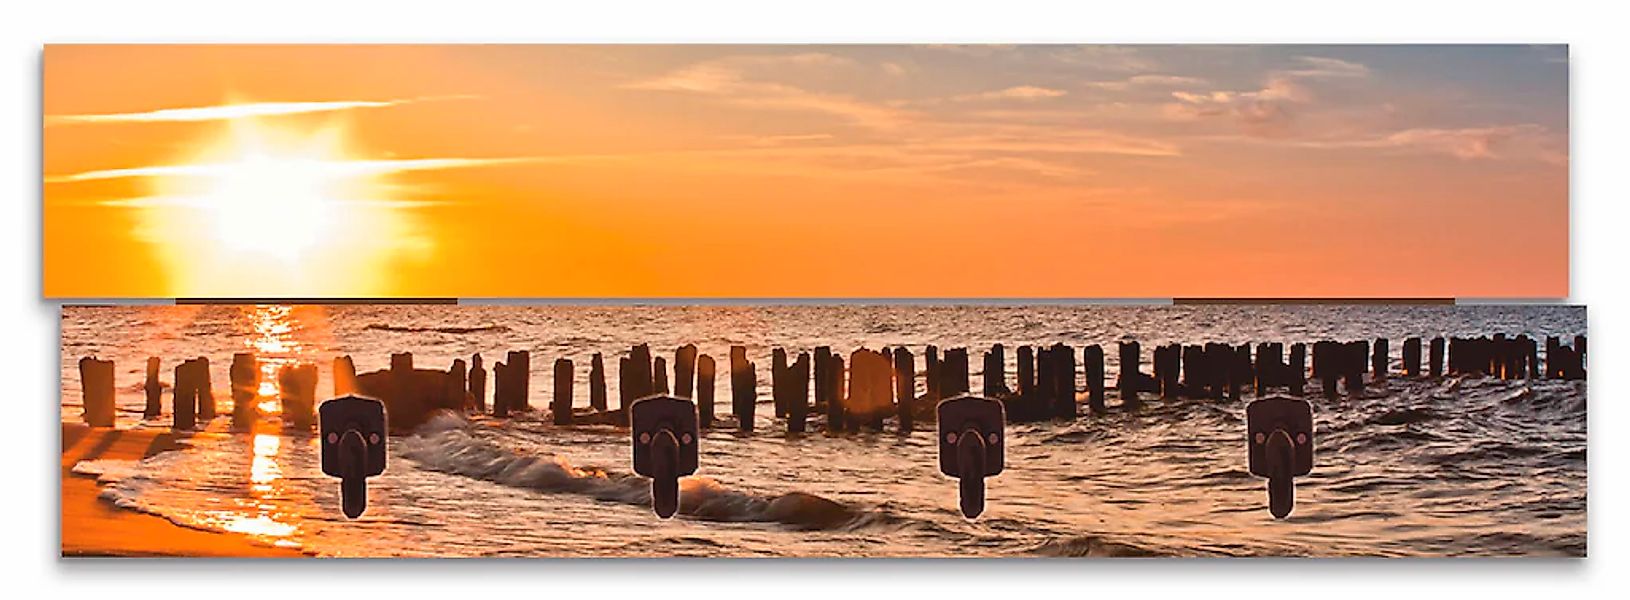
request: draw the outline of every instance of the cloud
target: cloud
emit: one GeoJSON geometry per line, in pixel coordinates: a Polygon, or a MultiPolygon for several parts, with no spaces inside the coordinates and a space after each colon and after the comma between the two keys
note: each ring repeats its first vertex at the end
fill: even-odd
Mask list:
{"type": "Polygon", "coordinates": [[[176,123],[227,120],[272,116],[294,115],[371,108],[381,108],[428,101],[472,98],[472,96],[441,96],[377,101],[367,100],[235,103],[211,106],[168,108],[139,112],[65,115],[46,115],[45,125],[113,123],[176,123]]]}
{"type": "Polygon", "coordinates": [[[1412,150],[1448,155],[1464,160],[1532,159],[1555,164],[1566,164],[1565,139],[1558,139],[1548,128],[1535,124],[1509,124],[1466,128],[1411,128],[1373,137],[1347,140],[1309,142],[1301,144],[1306,147],[1329,148],[1386,148],[1412,150]]]}
{"type": "Polygon", "coordinates": [[[804,53],[791,55],[747,55],[718,58],[687,66],[655,78],[624,84],[623,89],[689,93],[716,96],[725,102],[749,108],[816,113],[835,116],[866,127],[885,129],[897,127],[909,119],[910,115],[896,108],[862,101],[847,95],[817,92],[786,84],[772,82],[757,76],[762,71],[781,72],[790,68],[852,66],[853,60],[824,53],[804,53]]]}
{"type": "MultiPolygon", "coordinates": [[[[589,160],[614,160],[621,157],[615,155],[561,155],[557,156],[535,156],[480,158],[436,158],[337,160],[323,161],[316,167],[330,171],[336,176],[364,176],[404,172],[484,167],[517,164],[540,164],[574,162],[583,162],[589,160]]],[[[44,183],[50,184],[122,179],[164,177],[213,177],[241,167],[234,163],[199,163],[180,165],[159,165],[97,170],[45,177],[44,183]]]]}
{"type": "Polygon", "coordinates": [[[1332,58],[1302,56],[1294,58],[1295,67],[1268,72],[1260,89],[1240,91],[1220,90],[1206,92],[1172,91],[1172,97],[1178,101],[1163,107],[1167,117],[1177,120],[1189,120],[1206,117],[1230,117],[1248,134],[1266,137],[1283,137],[1291,132],[1297,113],[1317,98],[1309,83],[1320,80],[1366,78],[1372,73],[1366,65],[1332,58]]]}
{"type": "Polygon", "coordinates": [[[1117,80],[1089,81],[1082,85],[1087,88],[1114,91],[1124,91],[1143,88],[1165,88],[1202,85],[1208,82],[1203,78],[1160,74],[1141,74],[1117,80]]]}
{"type": "Polygon", "coordinates": [[[955,102],[968,102],[1002,100],[1016,100],[1029,101],[1066,96],[1067,92],[1063,90],[1027,85],[1021,85],[992,91],[955,96],[949,99],[955,102]]]}

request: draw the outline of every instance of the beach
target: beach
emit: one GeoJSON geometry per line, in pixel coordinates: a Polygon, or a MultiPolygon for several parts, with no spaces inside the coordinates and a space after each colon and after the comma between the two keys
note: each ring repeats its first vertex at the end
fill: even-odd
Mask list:
{"type": "Polygon", "coordinates": [[[94,429],[80,424],[64,423],[62,427],[61,482],[61,549],[63,557],[202,557],[285,558],[305,556],[299,551],[253,543],[243,536],[181,527],[163,518],[118,508],[100,497],[101,489],[94,477],[72,473],[72,469],[80,460],[109,460],[136,461],[180,448],[178,434],[167,430],[149,429],[94,429]]]}

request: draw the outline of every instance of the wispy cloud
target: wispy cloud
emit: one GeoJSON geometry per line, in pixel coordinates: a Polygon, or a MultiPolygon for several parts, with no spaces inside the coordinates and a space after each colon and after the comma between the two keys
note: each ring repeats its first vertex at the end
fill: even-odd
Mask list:
{"type": "MultiPolygon", "coordinates": [[[[594,160],[615,160],[623,157],[616,155],[558,155],[484,158],[434,158],[339,160],[313,161],[309,166],[310,171],[327,173],[336,177],[380,175],[393,173],[498,166],[521,164],[576,163],[594,160]]],[[[97,170],[45,177],[44,182],[48,184],[141,178],[161,178],[217,177],[242,167],[237,163],[200,163],[181,165],[159,165],[97,170]]]]}
{"type": "Polygon", "coordinates": [[[625,89],[689,93],[715,96],[724,102],[750,108],[785,111],[808,112],[835,116],[863,126],[886,129],[899,126],[909,119],[909,113],[881,104],[863,101],[849,95],[819,92],[758,77],[758,73],[794,68],[853,66],[853,60],[825,53],[803,53],[790,55],[746,55],[718,58],[694,64],[651,79],[637,81],[623,85],[625,89]]]}
{"type": "Polygon", "coordinates": [[[1164,110],[1169,117],[1181,120],[1208,117],[1231,117],[1249,134],[1267,137],[1281,137],[1289,134],[1297,109],[1317,99],[1310,83],[1320,80],[1366,78],[1372,73],[1367,66],[1354,62],[1322,57],[1301,56],[1295,58],[1293,67],[1268,72],[1261,88],[1253,90],[1173,91],[1171,95],[1177,102],[1168,104],[1164,110]]]}
{"type": "Polygon", "coordinates": [[[420,102],[471,98],[471,96],[439,96],[404,99],[236,103],[208,106],[167,108],[141,112],[60,115],[47,115],[44,122],[48,125],[113,123],[178,123],[211,121],[274,116],[294,115],[360,109],[389,107],[420,102]]]}
{"type": "Polygon", "coordinates": [[[1063,90],[1031,85],[1020,85],[991,91],[960,95],[950,98],[951,101],[960,102],[994,101],[1011,100],[1031,101],[1066,96],[1067,92],[1063,90]]]}

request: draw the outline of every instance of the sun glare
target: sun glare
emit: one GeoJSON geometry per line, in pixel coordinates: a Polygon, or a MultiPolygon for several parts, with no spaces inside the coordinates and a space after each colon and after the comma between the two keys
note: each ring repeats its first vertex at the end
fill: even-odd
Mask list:
{"type": "Polygon", "coordinates": [[[390,196],[379,161],[362,160],[346,150],[344,129],[333,124],[319,129],[278,128],[251,118],[231,120],[225,134],[174,166],[159,168],[141,232],[156,245],[169,265],[170,284],[176,296],[252,296],[256,297],[389,295],[390,281],[386,274],[388,261],[423,246],[390,196]]]}

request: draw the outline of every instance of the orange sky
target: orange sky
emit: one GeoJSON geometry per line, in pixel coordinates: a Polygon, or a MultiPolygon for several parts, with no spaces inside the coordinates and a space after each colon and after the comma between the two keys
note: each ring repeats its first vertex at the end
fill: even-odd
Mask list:
{"type": "Polygon", "coordinates": [[[1566,46],[49,46],[44,53],[45,294],[49,297],[1182,297],[1186,296],[1565,297],[1568,292],[1568,138],[1566,46]]]}

